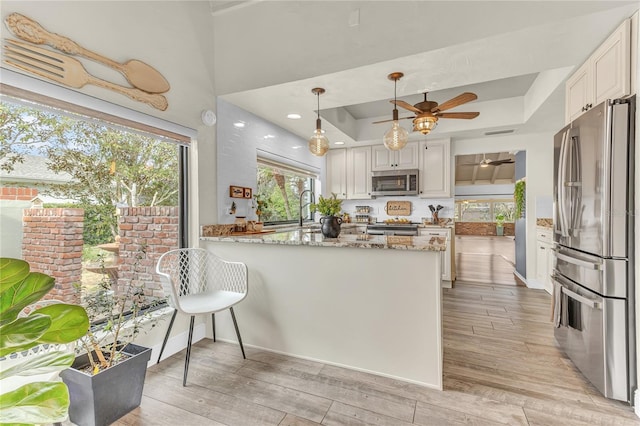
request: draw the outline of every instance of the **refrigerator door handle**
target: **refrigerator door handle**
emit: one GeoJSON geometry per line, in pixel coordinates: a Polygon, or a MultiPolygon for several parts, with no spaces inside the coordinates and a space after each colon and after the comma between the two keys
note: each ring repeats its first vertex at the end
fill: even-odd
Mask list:
{"type": "Polygon", "coordinates": [[[598,263],[594,263],[575,258],[561,253],[556,249],[554,249],[557,259],[562,260],[567,262],[587,269],[596,270],[601,270],[601,264],[598,263]]]}
{"type": "Polygon", "coordinates": [[[558,207],[559,222],[558,224],[560,233],[562,237],[569,237],[566,213],[566,207],[565,205],[566,199],[565,176],[566,168],[567,140],[570,129],[569,129],[563,134],[560,149],[558,171],[558,178],[560,182],[557,186],[558,196],[558,207]]]}
{"type": "Polygon", "coordinates": [[[601,303],[592,300],[578,294],[570,290],[563,286],[561,288],[562,293],[575,300],[579,302],[588,306],[593,309],[601,309],[601,303]]]}

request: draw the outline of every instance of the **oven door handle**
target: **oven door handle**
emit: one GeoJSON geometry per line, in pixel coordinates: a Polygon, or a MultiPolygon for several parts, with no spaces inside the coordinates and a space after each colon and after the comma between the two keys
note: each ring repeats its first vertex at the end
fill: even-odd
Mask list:
{"type": "Polygon", "coordinates": [[[561,288],[563,293],[575,300],[579,302],[588,306],[593,309],[601,309],[601,303],[592,300],[578,294],[570,290],[563,286],[561,288]]]}
{"type": "Polygon", "coordinates": [[[561,253],[557,249],[553,249],[557,258],[557,259],[565,261],[569,263],[589,269],[594,270],[600,270],[602,265],[598,263],[594,263],[574,258],[561,253]]]}

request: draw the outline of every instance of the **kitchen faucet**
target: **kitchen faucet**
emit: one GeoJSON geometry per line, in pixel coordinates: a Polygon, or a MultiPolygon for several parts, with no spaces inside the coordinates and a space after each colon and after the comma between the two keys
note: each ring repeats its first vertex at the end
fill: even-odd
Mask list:
{"type": "Polygon", "coordinates": [[[302,228],[303,222],[303,211],[304,207],[308,206],[315,203],[315,196],[312,190],[308,189],[301,191],[301,193],[299,199],[299,226],[301,226],[302,228]],[[303,202],[304,194],[308,192],[310,193],[311,202],[310,200],[310,202],[303,205],[303,202]]]}

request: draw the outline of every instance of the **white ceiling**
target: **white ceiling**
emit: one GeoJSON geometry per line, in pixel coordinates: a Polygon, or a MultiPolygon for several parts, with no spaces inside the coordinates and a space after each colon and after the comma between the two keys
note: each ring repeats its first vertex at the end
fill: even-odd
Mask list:
{"type": "MultiPolygon", "coordinates": [[[[234,37],[235,57],[225,54],[226,47],[218,43],[217,89],[223,98],[306,139],[315,128],[316,100],[310,89],[322,86],[328,91],[319,98],[323,127],[330,142],[344,141],[347,146],[379,143],[390,124],[372,125],[373,121],[391,118],[394,85],[386,76],[391,72],[400,71],[406,75],[398,82],[398,98],[413,104],[422,100],[422,92],[429,91],[429,99],[441,103],[465,91],[475,92],[479,99],[449,111],[479,111],[481,116],[472,120],[441,120],[429,137],[450,136],[454,138],[485,137],[485,132],[512,128],[516,133],[553,132],[562,127],[564,119],[564,81],[613,30],[639,6],[637,1],[444,2],[283,2],[242,2],[243,7],[215,11],[214,20],[221,28],[216,37],[234,37]],[[272,17],[275,26],[256,37],[245,39],[242,34],[258,29],[265,17],[272,17]],[[292,28],[300,25],[299,19],[308,25],[304,30],[293,35],[301,40],[287,40],[281,27],[290,22],[292,28]],[[320,13],[334,32],[319,33],[322,23],[313,18],[320,13]],[[261,53],[237,59],[242,48],[261,53]],[[287,120],[286,115],[292,112],[301,113],[302,120],[287,120]],[[253,67],[255,75],[249,84],[249,74],[245,75],[247,67],[253,67]],[[366,56],[384,60],[363,63],[366,56]],[[273,62],[260,59],[271,52],[273,62]],[[388,14],[386,23],[375,11],[388,14]],[[340,18],[328,20],[332,12],[340,18]],[[357,13],[359,25],[352,25],[357,13]],[[295,49],[296,43],[309,49],[295,49]],[[338,45],[335,32],[342,37],[338,45]],[[312,9],[320,3],[323,9],[312,9]]],[[[411,132],[410,139],[419,140],[425,136],[411,132]]],[[[411,120],[403,120],[404,126],[410,131],[411,120]]],[[[401,117],[413,115],[401,109],[401,117]]]]}

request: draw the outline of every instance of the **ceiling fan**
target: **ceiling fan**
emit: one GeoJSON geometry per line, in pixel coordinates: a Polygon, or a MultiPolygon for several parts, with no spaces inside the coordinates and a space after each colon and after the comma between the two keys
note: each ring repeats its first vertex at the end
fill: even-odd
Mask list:
{"type": "MultiPolygon", "coordinates": [[[[427,100],[427,92],[425,92],[423,101],[413,105],[401,100],[391,100],[390,102],[398,106],[415,113],[415,117],[404,117],[400,119],[413,119],[413,131],[418,131],[426,135],[435,127],[439,118],[466,119],[472,119],[478,116],[480,112],[443,112],[477,99],[477,95],[470,92],[463,93],[441,104],[434,101],[427,100]]],[[[391,80],[397,81],[404,74],[400,73],[392,73],[387,77],[391,80]]],[[[395,120],[383,120],[372,123],[375,124],[387,122],[395,120]]]]}
{"type": "Polygon", "coordinates": [[[507,159],[497,160],[487,159],[484,153],[483,154],[483,159],[478,163],[474,163],[460,164],[460,166],[477,166],[484,167],[493,166],[497,166],[505,164],[510,164],[514,163],[514,159],[507,159]]]}

